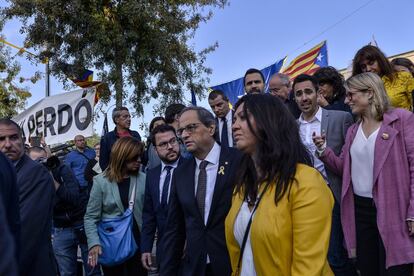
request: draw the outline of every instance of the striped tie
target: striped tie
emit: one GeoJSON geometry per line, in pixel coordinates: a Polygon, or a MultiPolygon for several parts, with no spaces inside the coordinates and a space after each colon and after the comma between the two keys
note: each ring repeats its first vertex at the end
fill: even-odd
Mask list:
{"type": "Polygon", "coordinates": [[[200,164],[199,167],[200,171],[198,177],[198,182],[197,187],[196,198],[198,205],[199,210],[204,222],[205,199],[206,195],[206,187],[207,181],[206,166],[208,165],[208,161],[203,160],[200,164]]]}

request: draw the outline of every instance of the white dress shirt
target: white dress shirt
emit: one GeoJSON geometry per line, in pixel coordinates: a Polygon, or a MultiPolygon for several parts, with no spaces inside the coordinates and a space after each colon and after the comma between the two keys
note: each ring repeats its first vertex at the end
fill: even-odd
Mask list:
{"type": "Polygon", "coordinates": [[[313,132],[317,135],[321,135],[322,110],[319,106],[314,118],[312,118],[309,122],[303,119],[303,112],[298,119],[300,135],[302,142],[311,154],[314,163],[314,167],[322,174],[326,182],[328,182],[328,180],[325,168],[323,162],[315,156],[315,152],[317,148],[313,142],[312,138],[313,132]]]}
{"type": "MultiPolygon", "coordinates": [[[[207,224],[209,212],[210,212],[211,205],[214,192],[215,184],[218,170],[221,147],[215,142],[214,145],[204,160],[209,162],[206,168],[207,181],[206,184],[206,195],[205,202],[204,219],[204,223],[207,224]]],[[[197,191],[199,171],[200,172],[199,166],[202,160],[195,158],[196,162],[195,181],[195,195],[197,191]]]]}
{"type": "Polygon", "coordinates": [[[171,187],[171,182],[174,170],[178,165],[179,159],[177,159],[174,163],[170,164],[167,164],[162,161],[161,162],[161,171],[159,185],[159,202],[161,202],[163,187],[165,179],[167,175],[167,171],[165,168],[166,166],[170,166],[172,167],[170,171],[171,176],[170,179],[168,191],[167,202],[168,204],[169,200],[169,199],[171,187]]]}
{"type": "MultiPolygon", "coordinates": [[[[241,206],[238,214],[235,221],[234,228],[234,235],[241,249],[246,228],[250,219],[251,212],[246,201],[241,206]]],[[[256,276],[256,273],[254,263],[254,257],[252,252],[250,235],[251,237],[251,228],[250,228],[244,250],[243,257],[241,263],[241,271],[240,275],[256,276]]],[[[253,216],[254,218],[254,213],[253,216]]]]}
{"type": "Polygon", "coordinates": [[[375,143],[379,130],[379,128],[372,133],[369,137],[366,137],[362,129],[362,122],[358,128],[357,133],[354,139],[350,149],[351,161],[351,178],[353,186],[353,192],[359,196],[373,198],[372,190],[373,186],[374,153],[375,149],[375,143]]]}
{"type": "MultiPolygon", "coordinates": [[[[228,138],[229,147],[233,147],[233,143],[232,128],[232,110],[230,110],[225,117],[226,119],[227,126],[228,138]]],[[[223,122],[222,118],[217,118],[218,122],[219,132],[219,136],[221,140],[222,134],[222,130],[224,122],[223,122]]]]}

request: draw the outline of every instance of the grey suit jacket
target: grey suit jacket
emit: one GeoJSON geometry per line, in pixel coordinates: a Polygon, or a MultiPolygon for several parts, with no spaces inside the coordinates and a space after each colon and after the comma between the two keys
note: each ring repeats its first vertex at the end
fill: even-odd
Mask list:
{"type": "MultiPolygon", "coordinates": [[[[84,217],[84,226],[89,249],[96,245],[100,245],[100,242],[97,229],[97,223],[103,218],[113,218],[122,216],[125,211],[121,200],[117,183],[110,182],[102,173],[94,177],[93,184],[85,216],[84,217]]],[[[138,176],[131,176],[129,195],[131,197],[132,187],[132,183],[137,183],[135,194],[135,200],[133,213],[141,233],[142,227],[142,212],[144,199],[146,175],[140,171],[138,176]]]]}
{"type": "MultiPolygon", "coordinates": [[[[354,123],[352,115],[348,112],[335,110],[327,110],[322,108],[322,112],[321,133],[325,131],[326,137],[327,146],[333,150],[338,157],[345,141],[346,133],[349,127],[354,123]]],[[[325,168],[330,186],[335,198],[336,202],[341,202],[342,178],[330,171],[326,165],[325,168]]]]}

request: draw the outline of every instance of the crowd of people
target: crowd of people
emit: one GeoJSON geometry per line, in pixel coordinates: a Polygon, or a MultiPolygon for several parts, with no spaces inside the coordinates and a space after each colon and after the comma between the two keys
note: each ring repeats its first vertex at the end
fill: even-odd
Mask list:
{"type": "Polygon", "coordinates": [[[347,80],[333,67],[321,68],[312,75],[301,74],[293,80],[280,72],[273,75],[267,85],[260,70],[248,69],[244,77],[245,95],[232,107],[224,91],[214,90],[208,94],[210,109],[176,103],[167,107],[164,116],[156,116],[150,123],[148,140],[144,144],[138,132],[130,129],[131,117],[127,107],[116,107],[111,117],[116,127],[90,149],[84,136],[78,135],[73,140],[75,148],[62,159],[52,155],[47,145],[25,147],[19,125],[7,117],[0,120],[0,275],[78,275],[78,254],[82,259],[84,275],[168,275],[209,276],[300,275],[379,276],[412,275],[414,259],[414,118],[413,112],[414,66],[410,60],[400,58],[389,61],[378,47],[368,45],[360,49],[354,57],[352,76],[347,80]]]}

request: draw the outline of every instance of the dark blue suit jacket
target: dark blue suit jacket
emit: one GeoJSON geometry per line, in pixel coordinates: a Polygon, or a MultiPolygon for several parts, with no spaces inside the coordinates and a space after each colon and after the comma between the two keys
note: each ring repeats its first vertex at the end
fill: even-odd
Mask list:
{"type": "MultiPolygon", "coordinates": [[[[9,230],[8,222],[6,216],[6,210],[3,204],[2,196],[0,199],[0,248],[2,249],[1,253],[0,262],[0,275],[14,276],[18,276],[18,268],[14,252],[15,252],[15,243],[12,235],[9,230]]],[[[3,184],[5,183],[0,183],[3,184]]]]}
{"type": "Polygon", "coordinates": [[[210,259],[211,268],[214,275],[226,276],[231,274],[231,270],[229,257],[226,245],[224,223],[226,217],[231,205],[234,183],[234,178],[239,164],[240,154],[238,150],[231,148],[221,148],[218,172],[208,219],[206,226],[203,220],[198,208],[195,196],[195,176],[196,162],[194,158],[187,160],[174,172],[172,184],[167,222],[162,245],[162,251],[163,257],[160,261],[160,275],[177,275],[181,261],[181,271],[182,275],[194,276],[192,275],[204,276],[206,267],[207,253],[210,259]],[[184,257],[182,260],[185,241],[186,243],[184,257]]]}
{"type": "MultiPolygon", "coordinates": [[[[161,240],[163,235],[167,217],[167,213],[160,208],[160,204],[159,195],[160,195],[159,184],[162,164],[158,166],[154,168],[147,171],[146,178],[146,182],[144,202],[142,220],[143,218],[143,224],[141,234],[141,252],[152,252],[153,243],[156,230],[158,229],[157,244],[157,249],[160,248],[161,240]]],[[[180,157],[177,169],[183,162],[184,158],[180,157]]],[[[161,250],[157,250],[157,254],[158,256],[161,250]]]]}
{"type": "MultiPolygon", "coordinates": [[[[100,143],[100,152],[99,163],[102,170],[103,171],[106,169],[109,163],[110,155],[112,147],[115,143],[119,137],[116,128],[112,131],[107,133],[103,136],[102,137],[100,143]]],[[[137,131],[129,130],[131,136],[141,141],[141,137],[137,131]]]]}
{"type": "Polygon", "coordinates": [[[15,245],[16,258],[18,257],[18,253],[20,248],[20,216],[19,199],[16,174],[14,167],[10,161],[4,154],[0,152],[0,196],[2,197],[2,201],[4,205],[8,228],[13,236],[15,245]]]}
{"type": "Polygon", "coordinates": [[[56,276],[56,263],[51,242],[52,215],[55,190],[53,180],[50,174],[44,166],[30,159],[27,155],[23,155],[16,165],[17,179],[19,190],[21,229],[21,241],[20,260],[19,267],[21,276],[29,275],[32,276],[56,276]]]}

